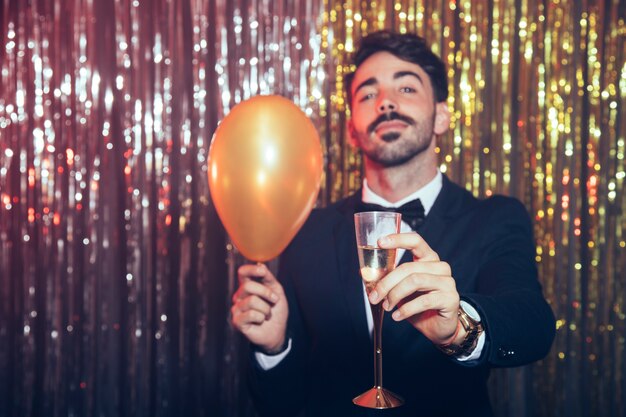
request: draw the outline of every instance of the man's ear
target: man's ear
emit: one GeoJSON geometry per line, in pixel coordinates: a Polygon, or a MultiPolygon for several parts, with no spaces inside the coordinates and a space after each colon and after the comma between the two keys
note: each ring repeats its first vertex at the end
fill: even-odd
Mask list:
{"type": "Polygon", "coordinates": [[[434,133],[439,136],[446,132],[449,128],[451,115],[446,101],[436,103],[435,114],[435,119],[433,129],[434,133]]]}
{"type": "Polygon", "coordinates": [[[358,147],[358,143],[356,137],[357,137],[356,132],[353,121],[352,119],[349,119],[346,124],[348,133],[347,137],[349,145],[356,148],[358,147]]]}

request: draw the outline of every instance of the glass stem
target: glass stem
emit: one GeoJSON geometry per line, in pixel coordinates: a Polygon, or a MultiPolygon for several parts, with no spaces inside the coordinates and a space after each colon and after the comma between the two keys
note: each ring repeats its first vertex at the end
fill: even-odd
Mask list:
{"type": "Polygon", "coordinates": [[[382,388],[383,383],[382,380],[382,328],[384,311],[381,303],[374,305],[370,304],[373,318],[374,330],[373,332],[374,346],[375,387],[382,388]]]}

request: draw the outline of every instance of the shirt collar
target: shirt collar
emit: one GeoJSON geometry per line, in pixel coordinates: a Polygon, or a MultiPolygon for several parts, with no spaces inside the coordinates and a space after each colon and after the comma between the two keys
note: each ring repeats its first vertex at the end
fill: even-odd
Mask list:
{"type": "Polygon", "coordinates": [[[427,215],[432,207],[443,185],[442,174],[438,169],[436,175],[431,181],[421,188],[408,196],[394,203],[390,202],[373,192],[369,187],[365,178],[363,182],[362,198],[363,202],[377,204],[384,207],[399,207],[408,202],[419,198],[425,210],[425,215],[427,215]]]}

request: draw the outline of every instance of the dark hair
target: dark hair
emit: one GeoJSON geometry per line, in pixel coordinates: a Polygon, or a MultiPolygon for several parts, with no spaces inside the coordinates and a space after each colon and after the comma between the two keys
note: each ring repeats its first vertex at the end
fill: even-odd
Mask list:
{"type": "Polygon", "coordinates": [[[435,98],[437,102],[445,101],[448,96],[448,85],[445,65],[441,59],[433,53],[424,38],[412,33],[403,34],[385,30],[371,33],[361,39],[355,52],[352,57],[352,63],[356,68],[354,72],[346,74],[344,78],[348,104],[352,104],[351,86],[356,70],[366,59],[378,52],[388,52],[401,59],[419,65],[429,76],[433,89],[435,98]]]}

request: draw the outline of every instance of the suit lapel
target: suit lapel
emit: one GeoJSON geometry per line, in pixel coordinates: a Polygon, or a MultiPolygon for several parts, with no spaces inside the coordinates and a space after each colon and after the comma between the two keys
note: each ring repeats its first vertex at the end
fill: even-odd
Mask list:
{"type": "Polygon", "coordinates": [[[434,204],[425,219],[424,223],[417,231],[425,240],[431,248],[436,251],[445,244],[446,232],[450,222],[450,218],[457,216],[462,209],[465,202],[465,191],[453,183],[443,174],[443,181],[442,188],[434,204]]]}
{"type": "Polygon", "coordinates": [[[359,270],[359,265],[354,228],[354,211],[356,204],[360,198],[361,194],[357,192],[346,200],[339,210],[345,219],[336,224],[334,232],[335,240],[337,247],[337,257],[336,261],[338,266],[339,278],[346,302],[347,308],[349,312],[358,346],[369,346],[370,341],[369,334],[365,312],[365,304],[363,295],[362,282],[359,270]]]}

